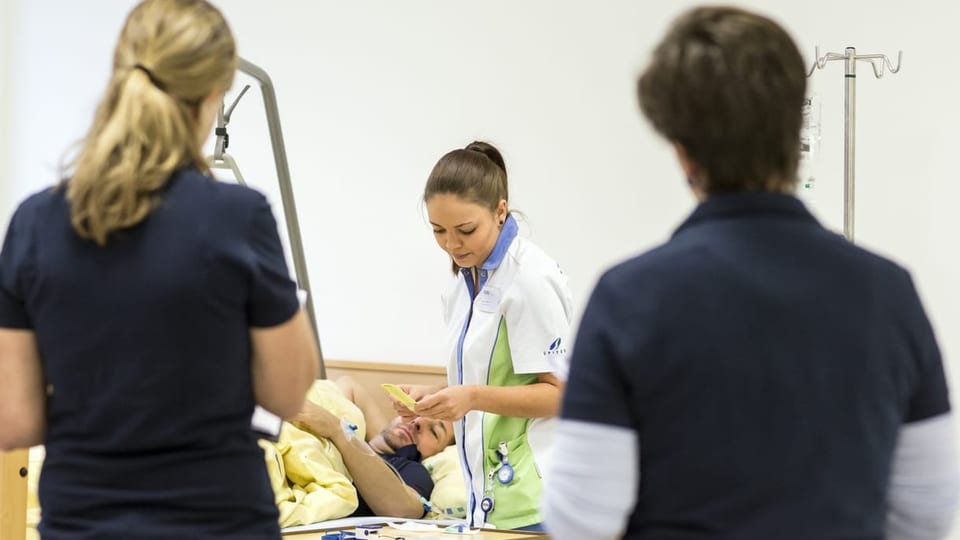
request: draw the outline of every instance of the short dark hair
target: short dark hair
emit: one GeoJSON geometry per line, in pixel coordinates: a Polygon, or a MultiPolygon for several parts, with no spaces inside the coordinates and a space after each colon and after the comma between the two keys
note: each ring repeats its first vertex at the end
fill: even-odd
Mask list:
{"type": "Polygon", "coordinates": [[[806,75],[803,59],[795,43],[783,28],[769,18],[733,7],[701,7],[690,10],[676,19],[653,53],[651,62],[638,80],[638,95],[642,111],[661,135],[682,147],[688,156],[705,174],[705,178],[692,179],[698,188],[708,194],[743,191],[780,191],[795,186],[800,147],[799,138],[806,87],[806,75]]]}

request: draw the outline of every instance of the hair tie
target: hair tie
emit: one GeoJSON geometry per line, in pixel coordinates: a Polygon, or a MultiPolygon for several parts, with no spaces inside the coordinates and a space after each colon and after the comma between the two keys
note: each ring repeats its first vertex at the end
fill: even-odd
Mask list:
{"type": "Polygon", "coordinates": [[[151,70],[150,70],[143,65],[138,63],[133,66],[133,68],[141,71],[145,74],[153,85],[160,90],[165,92],[166,91],[165,87],[154,75],[151,70]]]}

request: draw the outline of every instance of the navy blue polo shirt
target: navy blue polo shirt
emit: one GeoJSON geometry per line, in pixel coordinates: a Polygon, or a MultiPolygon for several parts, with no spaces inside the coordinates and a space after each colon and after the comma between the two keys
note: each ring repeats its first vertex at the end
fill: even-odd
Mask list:
{"type": "Polygon", "coordinates": [[[265,197],[248,188],[214,181],[191,169],[173,175],[161,193],[158,205],[141,224],[112,234],[106,247],[79,238],[71,228],[69,206],[63,189],[42,191],[23,202],[12,219],[0,257],[0,327],[30,329],[35,333],[46,379],[46,456],[38,488],[43,515],[39,530],[45,540],[73,538],[124,539],[279,538],[278,515],[260,449],[250,425],[254,402],[251,377],[250,327],[272,327],[290,319],[299,308],[294,281],[290,279],[273,216],[265,197]]]}
{"type": "Polygon", "coordinates": [[[562,409],[563,418],[627,428],[639,433],[640,455],[638,503],[630,518],[625,538],[688,539],[711,538],[776,539],[882,539],[885,521],[887,483],[900,425],[950,411],[942,363],[934,336],[908,272],[893,263],[856,246],[819,225],[798,199],[784,194],[754,193],[714,196],[700,205],[666,244],[611,269],[600,280],[585,312],[575,346],[562,409]]]}
{"type": "MultiPolygon", "coordinates": [[[[434,483],[427,469],[422,463],[421,455],[415,445],[407,445],[396,450],[394,454],[377,454],[383,459],[398,473],[402,481],[417,492],[425,499],[429,500],[434,487],[434,483]]],[[[358,491],[359,504],[357,509],[351,516],[374,516],[375,514],[358,491]]]]}

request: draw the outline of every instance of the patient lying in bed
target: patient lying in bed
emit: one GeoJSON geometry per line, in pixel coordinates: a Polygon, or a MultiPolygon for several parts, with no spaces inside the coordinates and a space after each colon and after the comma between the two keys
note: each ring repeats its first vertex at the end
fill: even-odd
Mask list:
{"type": "MultiPolygon", "coordinates": [[[[399,418],[387,419],[370,395],[347,377],[335,381],[317,380],[308,395],[308,402],[294,423],[284,423],[278,443],[262,441],[267,468],[275,494],[282,527],[310,524],[355,515],[374,515],[420,519],[425,514],[420,496],[431,502],[432,511],[427,517],[457,518],[465,516],[466,495],[462,473],[453,440],[452,425],[447,422],[421,420],[412,424],[403,424],[399,418]],[[356,433],[367,441],[374,453],[346,440],[340,422],[341,417],[358,427],[356,433]]],[[[43,459],[43,447],[35,447],[29,455],[27,539],[39,539],[36,529],[41,514],[37,495],[37,482],[43,459]]]]}
{"type": "Polygon", "coordinates": [[[269,471],[277,498],[281,524],[285,527],[350,516],[374,515],[407,518],[422,518],[428,509],[424,502],[430,499],[435,484],[422,460],[438,454],[453,443],[452,423],[420,418],[407,424],[398,417],[386,419],[369,394],[348,377],[335,381],[318,381],[311,390],[302,413],[290,423],[284,423],[278,443],[264,443],[269,471]],[[344,428],[341,419],[358,427],[354,433],[344,428]]]}

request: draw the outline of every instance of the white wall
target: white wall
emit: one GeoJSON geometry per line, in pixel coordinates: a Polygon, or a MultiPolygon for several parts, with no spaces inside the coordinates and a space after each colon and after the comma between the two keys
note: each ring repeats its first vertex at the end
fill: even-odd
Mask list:
{"type": "MultiPolygon", "coordinates": [[[[569,275],[580,309],[600,272],[609,265],[664,240],[692,207],[669,149],[650,132],[638,112],[632,87],[648,53],[674,15],[693,2],[494,0],[482,3],[444,0],[332,2],[292,1],[266,4],[253,0],[221,0],[245,57],[266,69],[276,83],[325,357],[441,365],[438,294],[448,274],[445,256],[434,244],[419,203],[423,182],[438,156],[479,137],[502,147],[510,174],[513,206],[527,213],[527,233],[560,261],[569,275]]],[[[913,270],[959,389],[954,361],[960,354],[959,257],[954,249],[960,216],[953,208],[960,195],[954,166],[960,111],[952,102],[960,92],[960,78],[947,55],[955,51],[958,4],[931,0],[904,3],[756,0],[742,3],[773,15],[793,33],[810,61],[815,45],[838,53],[851,44],[864,53],[905,53],[902,73],[875,80],[866,65],[859,66],[857,241],[891,257],[913,270]]],[[[0,146],[7,195],[16,198],[54,181],[65,148],[83,134],[107,77],[113,43],[132,0],[79,3],[66,0],[0,1],[0,19],[17,31],[0,26],[0,45],[13,40],[13,64],[6,67],[0,47],[0,71],[15,108],[0,123],[14,136],[0,146]]],[[[829,227],[841,226],[843,67],[834,62],[810,80],[822,103],[823,137],[816,190],[802,194],[829,227]]],[[[279,202],[260,98],[254,91],[242,101],[231,123],[231,149],[245,175],[279,202]]]]}
{"type": "Polygon", "coordinates": [[[8,77],[3,78],[12,105],[8,119],[9,145],[6,188],[9,197],[15,202],[29,193],[56,182],[67,150],[83,136],[92,118],[97,101],[106,84],[112,59],[112,50],[127,11],[136,3],[132,0],[100,0],[95,3],[44,0],[40,1],[2,0],[11,17],[9,40],[13,48],[8,77]]]}
{"type": "MultiPolygon", "coordinates": [[[[224,3],[245,57],[268,69],[278,86],[287,143],[295,178],[326,354],[330,357],[439,364],[437,294],[446,269],[445,256],[434,246],[417,200],[433,162],[445,151],[476,138],[489,138],[506,152],[514,206],[527,212],[531,237],[559,259],[569,275],[580,307],[603,267],[663,240],[692,207],[668,148],[653,136],[636,110],[633,79],[672,17],[691,2],[653,3],[628,0],[488,2],[479,10],[474,3],[435,0],[412,2],[302,2],[269,12],[251,0],[224,3]]],[[[960,259],[940,247],[951,245],[959,221],[946,205],[958,194],[950,159],[959,112],[948,106],[960,87],[960,79],[940,55],[954,46],[952,22],[960,9],[929,0],[898,7],[868,3],[766,1],[745,2],[783,21],[812,60],[814,45],[840,52],[849,44],[867,53],[905,51],[904,71],[877,81],[862,64],[858,100],[858,241],[898,260],[913,270],[950,359],[960,354],[960,338],[946,331],[960,323],[959,290],[948,277],[960,271],[960,259]]],[[[810,80],[822,103],[823,140],[817,189],[803,195],[830,227],[842,225],[842,63],[833,63],[810,80]]],[[[270,176],[269,157],[260,126],[235,117],[235,151],[244,166],[270,176]]],[[[262,115],[253,99],[240,106],[244,114],[262,115]]]]}
{"type": "Polygon", "coordinates": [[[9,192],[10,188],[10,138],[9,133],[11,126],[10,115],[12,111],[11,91],[11,85],[7,83],[12,77],[12,62],[14,47],[14,38],[16,15],[16,4],[12,2],[0,2],[0,215],[4,216],[8,215],[12,202],[9,192]]]}
{"type": "MultiPolygon", "coordinates": [[[[267,69],[276,83],[325,351],[328,357],[439,364],[437,294],[446,275],[445,256],[433,244],[418,201],[423,181],[438,156],[477,137],[491,140],[503,148],[511,175],[513,206],[527,212],[529,234],[560,261],[569,273],[580,307],[603,267],[663,240],[691,207],[668,148],[653,136],[637,112],[632,84],[652,45],[675,14],[691,1],[658,6],[626,0],[600,2],[490,2],[481,11],[466,3],[437,0],[401,3],[384,0],[350,3],[290,2],[266,11],[260,1],[222,2],[245,57],[267,69]]],[[[876,81],[862,64],[858,100],[858,239],[913,269],[950,357],[960,350],[960,340],[944,331],[960,322],[952,276],[960,261],[939,246],[950,245],[957,219],[947,206],[957,193],[950,160],[958,111],[947,106],[960,84],[941,54],[952,46],[950,22],[959,9],[924,0],[905,8],[821,1],[804,4],[770,0],[748,3],[783,21],[811,57],[814,44],[836,52],[853,43],[863,52],[906,52],[903,72],[876,81]]],[[[15,48],[8,88],[16,105],[10,114],[9,191],[15,199],[54,180],[66,148],[83,134],[107,77],[113,43],[132,0],[80,4],[63,0],[3,3],[15,48]]],[[[841,226],[842,65],[834,62],[810,80],[823,105],[823,150],[818,165],[818,188],[803,195],[829,226],[841,226]]],[[[246,175],[278,200],[260,97],[252,91],[233,115],[231,151],[246,175]]]]}
{"type": "MultiPolygon", "coordinates": [[[[633,91],[634,77],[672,17],[692,1],[656,4],[631,0],[487,2],[482,10],[469,3],[444,1],[286,2],[266,11],[260,1],[221,2],[238,38],[242,55],[266,69],[276,83],[325,354],[332,358],[440,364],[438,293],[447,275],[444,254],[434,246],[419,203],[423,182],[438,156],[477,137],[491,140],[504,150],[510,172],[513,206],[526,212],[528,234],[557,258],[569,274],[580,308],[603,267],[663,240],[692,207],[668,148],[652,134],[638,114],[633,91]]],[[[950,22],[959,9],[924,0],[899,9],[866,3],[765,1],[747,2],[777,18],[791,30],[811,58],[814,44],[836,52],[853,43],[863,52],[906,52],[903,72],[876,81],[862,65],[858,99],[858,239],[913,269],[948,353],[960,351],[960,340],[944,332],[959,321],[957,288],[950,279],[960,261],[937,247],[949,244],[953,216],[946,206],[955,192],[949,159],[958,112],[945,106],[959,88],[958,79],[937,55],[949,49],[950,22]]],[[[54,180],[66,147],[82,135],[107,77],[113,43],[132,0],[106,0],[92,4],[55,0],[3,3],[18,6],[11,91],[17,104],[12,116],[11,191],[16,198],[54,180]]],[[[817,190],[803,195],[829,226],[841,226],[842,64],[833,63],[810,79],[823,104],[823,141],[817,190]]],[[[232,151],[246,177],[279,200],[260,98],[254,91],[243,99],[231,123],[232,151]]]]}

